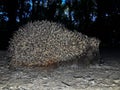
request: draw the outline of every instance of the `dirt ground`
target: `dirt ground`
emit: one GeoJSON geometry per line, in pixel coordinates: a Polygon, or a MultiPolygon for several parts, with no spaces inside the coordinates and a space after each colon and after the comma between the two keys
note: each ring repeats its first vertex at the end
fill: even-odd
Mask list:
{"type": "Polygon", "coordinates": [[[105,61],[104,64],[100,65],[96,64],[97,65],[91,65],[88,67],[79,67],[75,65],[68,66],[64,66],[60,67],[59,68],[42,70],[42,68],[37,68],[31,69],[33,68],[15,69],[9,69],[7,63],[7,61],[5,57],[6,53],[6,51],[0,51],[0,90],[120,90],[120,53],[119,51],[111,50],[113,51],[108,50],[104,50],[101,52],[102,58],[105,61]]]}

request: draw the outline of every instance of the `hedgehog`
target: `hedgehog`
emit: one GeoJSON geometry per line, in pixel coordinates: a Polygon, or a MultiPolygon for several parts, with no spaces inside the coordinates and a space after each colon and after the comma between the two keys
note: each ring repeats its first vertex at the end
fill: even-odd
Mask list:
{"type": "Polygon", "coordinates": [[[54,22],[45,20],[41,20],[43,21],[38,21],[30,22],[25,25],[21,27],[14,33],[12,38],[10,39],[9,44],[8,51],[7,55],[10,60],[10,66],[17,67],[24,66],[29,67],[36,66],[43,67],[47,67],[51,65],[56,64],[63,62],[68,62],[73,61],[77,58],[80,62],[80,58],[83,56],[94,56],[92,57],[97,56],[93,53],[98,53],[99,51],[99,47],[100,41],[97,39],[88,37],[88,36],[76,31],[72,31],[68,29],[63,25],[59,23],[54,22]]]}

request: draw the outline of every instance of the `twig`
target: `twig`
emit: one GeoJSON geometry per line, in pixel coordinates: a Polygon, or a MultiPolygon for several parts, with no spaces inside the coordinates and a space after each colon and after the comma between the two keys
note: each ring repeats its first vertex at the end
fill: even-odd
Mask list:
{"type": "Polygon", "coordinates": [[[63,81],[61,81],[62,83],[68,86],[72,86],[71,85],[63,81]]]}

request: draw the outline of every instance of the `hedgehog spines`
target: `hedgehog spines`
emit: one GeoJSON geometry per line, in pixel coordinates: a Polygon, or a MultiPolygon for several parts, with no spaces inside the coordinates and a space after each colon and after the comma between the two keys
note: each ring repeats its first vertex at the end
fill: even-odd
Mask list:
{"type": "Polygon", "coordinates": [[[55,63],[67,61],[71,60],[71,58],[74,59],[73,57],[80,57],[87,53],[87,50],[92,47],[91,52],[93,52],[99,48],[99,40],[98,40],[95,38],[92,39],[87,36],[82,34],[78,32],[74,32],[69,30],[62,25],[54,22],[46,21],[36,21],[34,22],[30,22],[24,26],[14,33],[13,37],[10,41],[10,43],[8,51],[8,56],[11,60],[10,61],[10,65],[13,66],[17,67],[22,66],[48,66],[55,63]]]}

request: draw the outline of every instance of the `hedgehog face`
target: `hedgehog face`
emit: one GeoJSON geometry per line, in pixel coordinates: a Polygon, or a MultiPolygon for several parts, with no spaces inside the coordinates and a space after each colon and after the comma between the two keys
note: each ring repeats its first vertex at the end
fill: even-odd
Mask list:
{"type": "Polygon", "coordinates": [[[90,41],[91,42],[90,45],[95,48],[95,47],[99,47],[100,42],[101,41],[95,38],[91,38],[90,41]]]}

